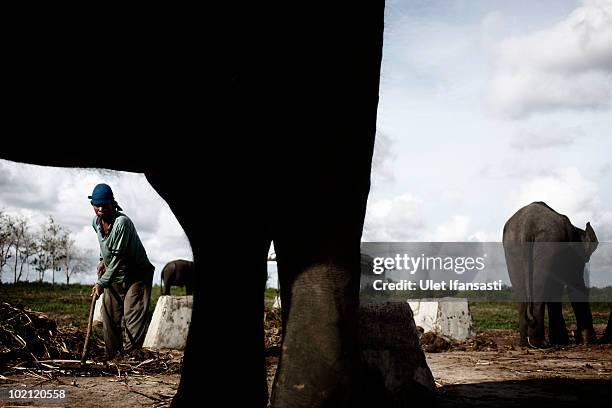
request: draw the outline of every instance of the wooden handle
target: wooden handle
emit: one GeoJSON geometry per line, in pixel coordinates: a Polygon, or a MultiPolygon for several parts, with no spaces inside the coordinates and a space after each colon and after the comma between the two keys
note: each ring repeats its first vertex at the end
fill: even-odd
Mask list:
{"type": "Polygon", "coordinates": [[[84,346],[81,359],[81,364],[85,364],[87,352],[88,351],[89,341],[91,333],[95,306],[97,300],[97,296],[92,296],[92,299],[90,309],[88,322],[88,326],[85,339],[84,346]]]}

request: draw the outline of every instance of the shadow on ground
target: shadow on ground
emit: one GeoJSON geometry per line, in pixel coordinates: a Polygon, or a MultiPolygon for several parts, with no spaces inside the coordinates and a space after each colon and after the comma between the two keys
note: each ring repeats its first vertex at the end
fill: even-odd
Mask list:
{"type": "Polygon", "coordinates": [[[600,406],[609,406],[612,398],[612,380],[586,380],[553,378],[551,379],[535,379],[511,381],[486,382],[471,384],[463,384],[447,385],[439,388],[438,407],[493,407],[498,408],[523,406],[552,407],[600,406]]]}

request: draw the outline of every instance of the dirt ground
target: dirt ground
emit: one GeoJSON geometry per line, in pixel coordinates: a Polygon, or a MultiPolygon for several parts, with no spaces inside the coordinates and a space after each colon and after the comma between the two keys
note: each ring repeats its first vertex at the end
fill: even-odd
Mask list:
{"type": "MultiPolygon", "coordinates": [[[[439,407],[515,407],[524,404],[531,406],[553,406],[557,407],[582,405],[587,406],[609,406],[612,394],[612,345],[573,345],[545,350],[536,350],[517,347],[518,332],[510,330],[485,330],[482,337],[493,340],[497,346],[497,350],[485,351],[451,351],[440,353],[426,353],[427,362],[434,376],[438,390],[439,407]]],[[[598,336],[603,333],[605,325],[597,325],[598,336]]]]}
{"type": "MultiPolygon", "coordinates": [[[[525,349],[517,346],[517,332],[510,330],[484,330],[478,335],[477,347],[455,347],[448,351],[437,353],[426,353],[427,360],[437,385],[437,400],[440,407],[476,406],[481,407],[515,407],[521,404],[545,406],[573,406],[578,403],[589,406],[608,406],[612,392],[612,345],[571,346],[542,350],[525,349]]],[[[0,407],[18,406],[57,407],[160,407],[167,407],[176,390],[180,377],[176,375],[165,375],[114,377],[60,377],[50,380],[14,375],[0,379],[0,407]],[[7,389],[66,389],[69,396],[63,400],[41,400],[16,402],[7,398],[7,389]]],[[[276,358],[272,357],[268,359],[268,375],[271,380],[275,370],[276,358]]],[[[596,330],[601,336],[605,325],[596,325],[596,330]]]]}

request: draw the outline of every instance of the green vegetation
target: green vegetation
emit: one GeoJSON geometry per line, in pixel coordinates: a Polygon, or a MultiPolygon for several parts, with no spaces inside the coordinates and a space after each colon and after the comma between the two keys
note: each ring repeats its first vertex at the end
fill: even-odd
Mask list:
{"type": "MultiPolygon", "coordinates": [[[[19,282],[15,284],[0,284],[0,300],[13,304],[20,304],[32,310],[44,313],[57,320],[59,324],[67,326],[71,325],[83,328],[87,328],[87,321],[91,300],[90,296],[92,285],[73,284],[69,285],[33,282],[19,282]]],[[[160,296],[160,285],[154,285],[152,291],[150,313],[154,311],[157,301],[160,296]]],[[[265,296],[265,304],[269,307],[273,304],[277,289],[266,289],[265,296]]],[[[173,296],[185,295],[185,287],[172,287],[171,292],[173,296]]]]}
{"type": "MultiPolygon", "coordinates": [[[[14,304],[21,304],[33,310],[43,312],[56,319],[60,325],[71,325],[86,328],[90,304],[91,285],[74,284],[70,285],[60,284],[20,282],[16,284],[6,284],[0,285],[0,301],[4,301],[14,304]]],[[[470,306],[476,329],[483,329],[493,328],[502,329],[518,329],[518,316],[516,306],[513,302],[502,302],[472,301],[470,306]]],[[[609,303],[601,302],[591,303],[594,323],[607,323],[610,307],[609,303]]],[[[564,303],[563,312],[568,327],[575,325],[575,321],[570,303],[564,303]]],[[[264,299],[266,307],[271,307],[278,292],[275,288],[266,289],[264,299]]],[[[160,295],[160,287],[157,285],[152,288],[152,295],[150,312],[152,313],[160,295]]],[[[178,287],[172,287],[172,295],[185,295],[185,289],[178,287]]],[[[602,294],[595,290],[595,296],[600,299],[602,294]]],[[[400,302],[399,298],[394,300],[400,302]]]]}

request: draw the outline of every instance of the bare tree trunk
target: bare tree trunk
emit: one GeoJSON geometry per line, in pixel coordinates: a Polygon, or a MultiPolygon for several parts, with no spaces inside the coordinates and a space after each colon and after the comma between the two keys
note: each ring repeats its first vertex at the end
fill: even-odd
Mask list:
{"type": "Polygon", "coordinates": [[[16,242],[15,245],[15,249],[14,268],[14,283],[17,283],[17,272],[19,253],[19,242],[16,242]]]}

